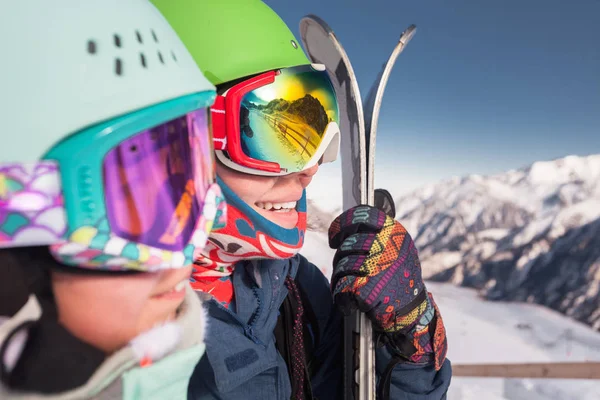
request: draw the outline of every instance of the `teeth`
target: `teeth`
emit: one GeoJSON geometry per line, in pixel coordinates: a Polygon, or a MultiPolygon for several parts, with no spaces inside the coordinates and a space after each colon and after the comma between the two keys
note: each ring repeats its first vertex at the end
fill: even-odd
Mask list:
{"type": "Polygon", "coordinates": [[[183,290],[184,289],[186,284],[188,281],[188,279],[186,278],[177,284],[174,288],[174,290],[178,292],[183,290]]]}
{"type": "Polygon", "coordinates": [[[255,203],[257,207],[267,210],[277,212],[288,212],[296,208],[297,201],[293,201],[291,202],[274,203],[268,202],[257,202],[255,203]]]}
{"type": "Polygon", "coordinates": [[[272,210],[282,212],[286,212],[295,209],[297,202],[293,201],[291,202],[274,203],[268,202],[256,202],[256,206],[260,208],[268,210],[272,210]]]}

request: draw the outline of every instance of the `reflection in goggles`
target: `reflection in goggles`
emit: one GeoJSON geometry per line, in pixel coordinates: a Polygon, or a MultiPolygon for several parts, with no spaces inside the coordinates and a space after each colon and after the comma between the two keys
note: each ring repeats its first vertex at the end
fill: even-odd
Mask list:
{"type": "Polygon", "coordinates": [[[104,161],[104,172],[107,213],[112,230],[125,239],[168,250],[181,250],[189,241],[202,210],[205,195],[214,177],[214,171],[210,149],[208,126],[205,108],[142,132],[126,140],[108,153],[104,161]]]}
{"type": "Polygon", "coordinates": [[[338,108],[336,96],[326,71],[316,71],[310,65],[280,70],[281,74],[276,76],[275,82],[247,93],[242,100],[240,112],[240,127],[242,151],[251,158],[279,163],[282,168],[290,172],[302,170],[318,149],[329,122],[338,122],[338,108]]]}

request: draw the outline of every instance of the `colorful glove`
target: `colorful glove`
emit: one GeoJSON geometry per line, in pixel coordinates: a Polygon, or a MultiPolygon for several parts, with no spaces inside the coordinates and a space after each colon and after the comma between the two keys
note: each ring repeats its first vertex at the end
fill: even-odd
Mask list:
{"type": "Polygon", "coordinates": [[[375,331],[381,334],[406,358],[412,362],[427,363],[434,361],[437,369],[441,368],[446,355],[446,340],[444,326],[432,296],[428,294],[422,279],[421,268],[417,250],[409,234],[400,223],[374,207],[362,205],[347,210],[335,219],[329,229],[329,246],[337,251],[333,260],[332,289],[336,304],[347,314],[355,308],[367,314],[373,323],[375,331]]]}

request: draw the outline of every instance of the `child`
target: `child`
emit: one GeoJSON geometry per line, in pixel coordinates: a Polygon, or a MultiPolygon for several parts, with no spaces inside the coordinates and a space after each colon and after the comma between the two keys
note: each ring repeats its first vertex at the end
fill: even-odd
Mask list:
{"type": "Polygon", "coordinates": [[[189,377],[204,351],[205,316],[201,303],[188,284],[194,252],[203,248],[219,207],[224,205],[215,179],[208,111],[216,94],[164,17],[146,0],[68,0],[58,3],[41,0],[21,0],[0,6],[0,47],[8,54],[2,65],[0,100],[3,129],[0,164],[0,398],[59,399],[173,399],[186,397],[189,377]]]}
{"type": "Polygon", "coordinates": [[[345,310],[357,307],[371,318],[376,332],[379,398],[444,399],[451,377],[451,364],[445,359],[446,341],[442,320],[422,281],[418,256],[412,240],[401,224],[372,207],[360,206],[344,212],[330,227],[330,245],[338,250],[334,262],[331,291],[324,275],[300,254],[306,223],[305,190],[321,164],[335,159],[339,147],[338,108],[335,93],[323,66],[311,65],[288,27],[268,6],[257,0],[174,0],[152,0],[169,21],[218,92],[211,114],[217,161],[217,175],[228,204],[228,223],[225,229],[212,233],[193,273],[192,287],[206,294],[211,329],[207,336],[207,352],[198,365],[190,381],[189,399],[333,399],[342,397],[342,317],[333,302],[345,310]]]}

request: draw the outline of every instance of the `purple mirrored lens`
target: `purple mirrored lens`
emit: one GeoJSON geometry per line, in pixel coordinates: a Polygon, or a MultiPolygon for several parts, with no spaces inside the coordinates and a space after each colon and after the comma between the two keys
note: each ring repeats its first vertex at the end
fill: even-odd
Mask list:
{"type": "Polygon", "coordinates": [[[124,141],[110,151],[105,158],[103,167],[104,173],[105,197],[108,220],[112,231],[120,237],[135,242],[171,251],[180,251],[188,244],[201,214],[205,196],[209,186],[214,180],[214,167],[210,146],[210,139],[206,109],[201,109],[142,132],[124,141]]]}

